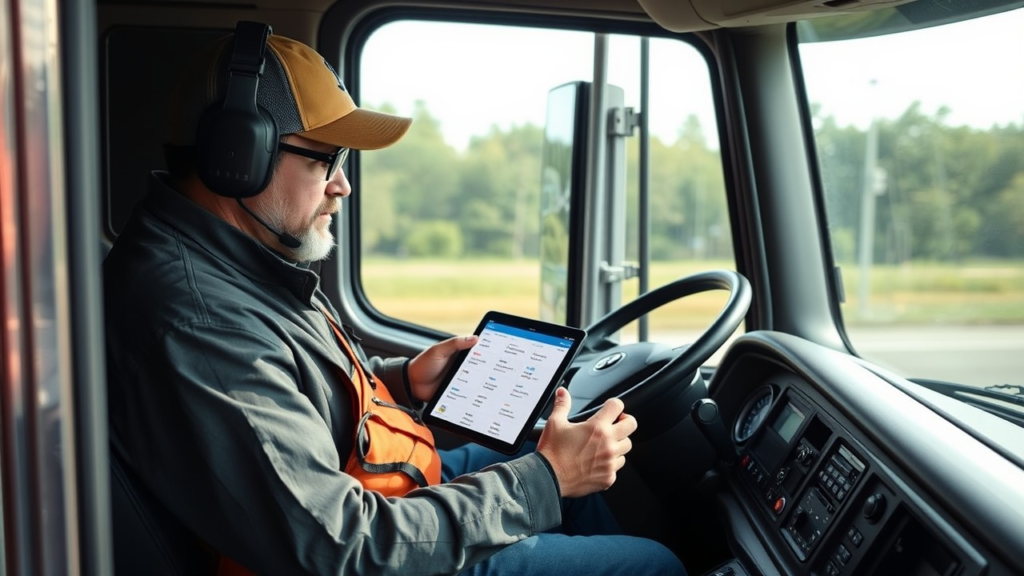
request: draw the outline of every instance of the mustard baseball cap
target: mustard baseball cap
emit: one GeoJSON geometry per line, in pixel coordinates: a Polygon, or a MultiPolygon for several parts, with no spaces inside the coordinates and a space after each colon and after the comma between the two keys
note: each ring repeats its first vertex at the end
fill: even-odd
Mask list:
{"type": "MultiPolygon", "coordinates": [[[[264,68],[257,92],[257,104],[267,110],[275,120],[280,135],[297,134],[312,140],[335,146],[360,150],[380,149],[394,144],[407,132],[412,119],[358,108],[335,71],[319,53],[303,43],[271,33],[268,37],[264,68]]],[[[167,143],[174,145],[194,145],[201,116],[208,106],[224,98],[227,89],[228,69],[234,35],[219,40],[183,74],[171,96],[171,107],[168,117],[167,143]]]]}

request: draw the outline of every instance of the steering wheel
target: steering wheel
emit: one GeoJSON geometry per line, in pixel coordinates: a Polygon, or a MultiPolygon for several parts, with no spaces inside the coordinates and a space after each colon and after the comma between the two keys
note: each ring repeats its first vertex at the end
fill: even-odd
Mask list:
{"type": "MultiPolygon", "coordinates": [[[[702,387],[700,398],[706,395],[703,379],[697,377],[697,371],[704,362],[722,346],[743,320],[751,303],[751,288],[745,277],[734,271],[712,270],[681,278],[645,294],[603,317],[587,328],[588,336],[581,350],[566,372],[567,387],[572,399],[569,420],[575,422],[586,420],[598,411],[605,400],[615,396],[622,400],[628,412],[633,413],[656,402],[661,403],[666,397],[683,399],[699,383],[702,387]],[[717,317],[693,343],[673,348],[668,345],[648,342],[617,345],[608,338],[631,322],[660,307],[693,294],[722,289],[730,291],[729,298],[717,317]]],[[[537,439],[546,424],[546,418],[540,418],[530,436],[537,439]]],[[[683,407],[687,414],[696,397],[683,407]]]]}

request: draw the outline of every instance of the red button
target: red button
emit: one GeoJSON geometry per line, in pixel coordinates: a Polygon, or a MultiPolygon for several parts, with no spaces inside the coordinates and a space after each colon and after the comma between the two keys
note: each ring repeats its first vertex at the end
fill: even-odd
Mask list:
{"type": "Polygon", "coordinates": [[[773,511],[777,514],[781,513],[785,507],[786,501],[784,497],[779,497],[775,502],[773,506],[773,511]]]}

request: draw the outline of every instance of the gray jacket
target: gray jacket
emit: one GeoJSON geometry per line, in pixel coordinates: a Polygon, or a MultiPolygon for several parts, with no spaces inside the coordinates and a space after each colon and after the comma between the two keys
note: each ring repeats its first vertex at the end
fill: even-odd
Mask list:
{"type": "MultiPolygon", "coordinates": [[[[561,523],[558,487],[543,458],[534,454],[440,485],[416,490],[401,498],[384,499],[341,471],[349,454],[354,426],[348,393],[332,375],[351,368],[318,306],[331,306],[319,290],[317,273],[284,259],[171,189],[160,174],[154,174],[149,195],[140,203],[104,262],[111,433],[123,449],[126,461],[156,496],[204,542],[262,574],[453,574],[526,537],[561,523]]],[[[369,364],[399,402],[409,402],[400,360],[374,361],[369,364]]]]}

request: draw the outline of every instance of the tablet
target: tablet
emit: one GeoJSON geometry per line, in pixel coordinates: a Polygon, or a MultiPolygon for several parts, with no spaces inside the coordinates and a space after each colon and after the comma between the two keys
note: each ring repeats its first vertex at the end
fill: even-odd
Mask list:
{"type": "Polygon", "coordinates": [[[532,429],[568,367],[578,353],[587,333],[583,330],[492,311],[484,316],[474,333],[480,337],[476,345],[456,355],[449,371],[423,413],[425,423],[506,454],[517,452],[532,429]]]}

